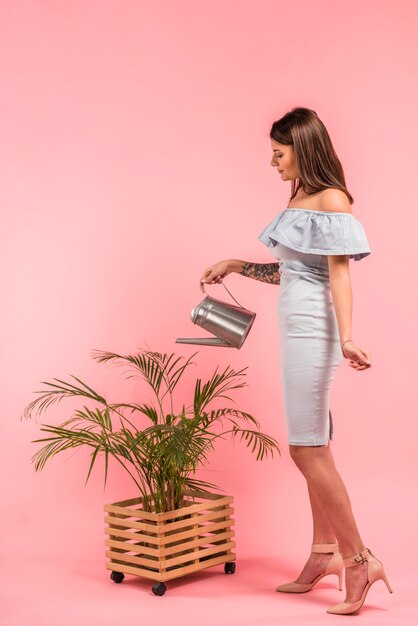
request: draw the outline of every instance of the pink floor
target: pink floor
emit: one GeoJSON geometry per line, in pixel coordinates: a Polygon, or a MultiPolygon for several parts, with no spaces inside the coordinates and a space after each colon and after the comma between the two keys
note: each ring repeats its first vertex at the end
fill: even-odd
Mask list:
{"type": "MultiPolygon", "coordinates": [[[[46,626],[92,625],[113,626],[120,624],[170,624],[188,626],[199,624],[266,626],[273,624],[339,624],[346,618],[327,614],[325,609],[343,599],[343,592],[338,591],[335,577],[326,578],[310,593],[298,596],[275,593],[274,586],[292,576],[294,569],[268,556],[254,555],[240,558],[237,554],[237,567],[234,575],[224,575],[223,566],[217,566],[179,580],[167,582],[167,593],[160,598],[151,592],[151,581],[127,575],[122,585],[111,582],[103,560],[80,560],[75,555],[73,559],[46,558],[13,560],[1,567],[1,626],[27,626],[31,624],[46,626]]],[[[382,581],[376,582],[369,593],[365,605],[356,618],[368,626],[381,625],[416,624],[418,619],[416,596],[416,580],[405,574],[391,571],[391,582],[395,592],[391,596],[382,581]]]]}

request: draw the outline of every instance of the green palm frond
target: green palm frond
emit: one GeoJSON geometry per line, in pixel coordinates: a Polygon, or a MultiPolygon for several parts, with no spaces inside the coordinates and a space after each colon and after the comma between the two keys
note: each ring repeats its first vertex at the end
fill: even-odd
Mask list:
{"type": "Polygon", "coordinates": [[[166,392],[162,395],[162,400],[167,393],[171,394],[176,386],[187,367],[195,363],[192,360],[197,353],[193,353],[185,362],[185,363],[176,369],[177,364],[185,358],[179,356],[176,360],[174,352],[170,355],[153,352],[147,352],[146,354],[157,361],[161,366],[165,374],[166,392]]]}
{"type": "Polygon", "coordinates": [[[85,383],[75,376],[70,377],[80,383],[80,387],[59,379],[53,378],[56,383],[42,381],[42,383],[51,389],[48,391],[43,390],[34,392],[42,395],[33,401],[24,409],[23,416],[26,418],[31,418],[33,414],[38,415],[44,412],[52,405],[59,403],[66,398],[80,396],[93,400],[102,404],[106,404],[106,400],[85,383]]]}
{"type": "Polygon", "coordinates": [[[137,354],[124,356],[116,353],[96,350],[92,355],[97,361],[128,368],[129,377],[141,377],[152,389],[156,397],[156,407],[151,403],[124,402],[110,403],[90,386],[73,375],[70,382],[55,378],[50,382],[42,382],[47,388],[36,393],[40,396],[27,406],[23,415],[29,417],[41,414],[61,403],[65,399],[78,396],[95,405],[91,407],[84,404],[59,425],[42,424],[41,430],[46,436],[33,442],[44,445],[31,457],[37,471],[43,469],[46,463],[60,453],[85,446],[91,450],[86,479],[87,483],[99,459],[103,459],[104,480],[106,484],[111,459],[118,463],[130,476],[142,496],[144,509],[162,512],[184,506],[184,491],[187,487],[194,492],[220,489],[215,485],[195,478],[196,471],[207,464],[217,439],[230,435],[234,441],[238,436],[259,460],[281,449],[275,440],[259,431],[260,425],[257,419],[249,413],[232,407],[211,409],[210,405],[214,400],[225,399],[235,403],[229,395],[232,391],[246,386],[245,378],[247,367],[237,371],[228,366],[221,372],[218,365],[212,376],[204,384],[200,378],[195,381],[193,403],[187,407],[183,402],[180,413],[175,411],[172,393],[197,352],[188,358],[154,352],[146,348],[137,354]],[[253,428],[242,428],[243,423],[253,428]]]}
{"type": "Polygon", "coordinates": [[[76,448],[82,446],[87,446],[96,448],[101,442],[100,435],[88,429],[78,430],[67,429],[61,426],[42,425],[41,431],[54,435],[50,437],[33,440],[33,443],[42,443],[49,442],[34,455],[32,459],[35,463],[35,468],[37,471],[43,468],[48,460],[60,452],[72,448],[76,448]]]}
{"type": "Polygon", "coordinates": [[[194,479],[190,477],[187,477],[185,483],[186,486],[192,491],[209,493],[214,490],[225,491],[217,486],[211,483],[206,482],[201,480],[194,479]]]}
{"type": "MultiPolygon", "coordinates": [[[[149,384],[157,397],[159,395],[161,384],[164,378],[164,371],[155,358],[150,357],[150,353],[143,354],[139,353],[135,355],[122,355],[105,351],[93,350],[91,355],[100,363],[105,363],[110,361],[117,365],[125,366],[127,364],[142,376],[145,381],[149,384]]],[[[128,379],[132,376],[127,376],[128,379]]]]}
{"type": "Polygon", "coordinates": [[[238,423],[231,418],[233,417],[247,421],[252,423],[258,428],[260,428],[260,424],[256,418],[247,412],[242,411],[232,408],[225,408],[221,409],[212,410],[208,413],[204,412],[197,418],[197,423],[204,428],[208,428],[209,425],[213,425],[213,423],[217,421],[222,421],[224,417],[229,421],[235,424],[238,423]]]}
{"type": "Polygon", "coordinates": [[[157,396],[161,389],[162,382],[164,382],[168,392],[172,391],[175,387],[187,367],[193,363],[192,359],[197,353],[192,354],[181,367],[174,369],[176,366],[184,357],[175,358],[175,354],[162,354],[150,351],[146,351],[142,354],[130,355],[122,355],[105,351],[93,350],[93,356],[99,363],[113,361],[119,365],[124,365],[128,364],[141,374],[152,388],[157,396]]]}
{"type": "Polygon", "coordinates": [[[158,424],[158,414],[156,409],[151,405],[143,403],[144,404],[126,403],[118,403],[109,405],[112,410],[114,409],[117,410],[126,408],[131,410],[131,414],[138,412],[142,413],[148,417],[154,424],[158,424]]]}
{"type": "Polygon", "coordinates": [[[163,453],[159,452],[159,458],[165,466],[176,468],[184,468],[192,472],[196,471],[198,464],[207,462],[207,448],[210,446],[213,435],[205,432],[180,427],[175,428],[165,439],[159,451],[163,450],[163,453]]]}
{"type": "Polygon", "coordinates": [[[274,439],[258,431],[256,431],[234,427],[231,432],[233,441],[240,434],[240,440],[244,440],[248,447],[252,446],[252,452],[257,451],[257,455],[256,460],[262,460],[269,452],[273,458],[275,449],[281,455],[280,447],[274,439]]]}
{"type": "Polygon", "coordinates": [[[247,368],[236,371],[228,366],[222,373],[218,374],[218,366],[211,379],[202,386],[201,378],[196,381],[194,397],[194,411],[196,416],[206,409],[206,406],[216,398],[222,398],[235,401],[224,393],[247,386],[247,382],[235,382],[245,375],[244,373],[247,368]]]}

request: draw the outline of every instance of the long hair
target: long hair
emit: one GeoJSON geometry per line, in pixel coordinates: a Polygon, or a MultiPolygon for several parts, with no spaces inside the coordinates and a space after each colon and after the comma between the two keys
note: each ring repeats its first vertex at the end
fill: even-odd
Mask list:
{"type": "Polygon", "coordinates": [[[292,181],[291,201],[294,197],[301,186],[307,194],[313,194],[328,188],[338,188],[346,194],[351,204],[353,205],[354,199],[347,189],[342,165],[335,151],[326,127],[313,110],[301,107],[295,107],[278,120],[273,123],[270,132],[270,138],[279,143],[293,146],[297,165],[300,177],[292,181]]]}

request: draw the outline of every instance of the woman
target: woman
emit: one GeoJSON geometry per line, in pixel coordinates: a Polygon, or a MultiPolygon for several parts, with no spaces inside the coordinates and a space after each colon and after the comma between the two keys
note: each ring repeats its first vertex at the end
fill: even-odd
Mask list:
{"type": "Polygon", "coordinates": [[[314,111],[306,108],[294,108],[273,124],[270,133],[273,154],[271,165],[277,169],[283,181],[292,181],[290,203],[258,236],[278,262],[259,264],[233,259],[223,260],[207,268],[200,279],[201,285],[219,283],[231,272],[272,284],[280,284],[278,307],[281,357],[281,379],[290,453],[296,465],[306,478],[313,519],[313,544],[311,553],[297,580],[276,587],[279,592],[302,593],[310,591],[323,576],[337,574],[341,591],[342,572],[345,567],[346,601],[327,610],[330,614],[349,614],[359,611],[370,587],[377,579],[383,579],[391,593],[382,565],[365,546],[357,528],[346,489],[335,467],[329,444],[332,434],[332,417],[329,408],[330,387],[336,370],[345,357],[354,370],[363,371],[371,367],[370,354],[356,343],[351,334],[352,298],[348,259],[360,260],[371,253],[362,224],[353,216],[351,209],[353,199],[346,187],[344,173],[325,126],[314,111]]]}

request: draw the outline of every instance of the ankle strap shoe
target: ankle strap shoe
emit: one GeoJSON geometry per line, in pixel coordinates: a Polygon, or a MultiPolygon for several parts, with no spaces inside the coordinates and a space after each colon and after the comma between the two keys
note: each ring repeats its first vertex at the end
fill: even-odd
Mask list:
{"type": "Polygon", "coordinates": [[[363,605],[368,592],[373,583],[380,579],[384,581],[390,593],[393,592],[390,586],[383,567],[382,563],[376,559],[369,549],[365,548],[364,550],[353,556],[343,560],[344,565],[347,569],[363,563],[367,563],[367,582],[359,600],[354,602],[343,602],[328,609],[327,612],[333,614],[344,615],[353,614],[360,610],[363,605]]]}
{"type": "Polygon", "coordinates": [[[312,553],[325,554],[333,554],[323,573],[315,577],[313,581],[309,583],[301,583],[294,581],[279,585],[275,590],[279,592],[290,593],[305,593],[309,591],[324,577],[328,575],[334,574],[338,576],[339,584],[339,590],[342,590],[343,561],[340,553],[338,544],[334,543],[335,544],[312,544],[312,553]]]}

